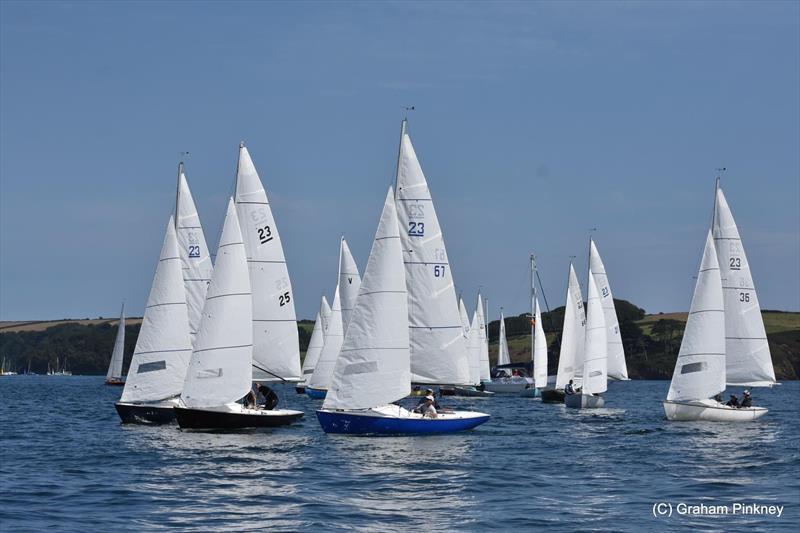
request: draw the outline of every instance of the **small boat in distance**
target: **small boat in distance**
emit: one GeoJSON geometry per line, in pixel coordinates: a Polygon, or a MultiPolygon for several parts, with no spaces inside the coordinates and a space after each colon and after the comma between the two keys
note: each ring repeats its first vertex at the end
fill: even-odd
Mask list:
{"type": "Polygon", "coordinates": [[[589,261],[590,275],[594,277],[601,299],[607,331],[608,371],[608,379],[615,381],[625,381],[629,380],[628,376],[623,343],[621,337],[613,296],[604,265],[593,239],[590,238],[590,250],[589,261]]]}
{"type": "Polygon", "coordinates": [[[124,352],[125,334],[125,325],[124,304],[123,302],[120,314],[117,333],[113,350],[106,377],[105,385],[121,386],[125,384],[125,380],[122,374],[124,352]]]}
{"type": "Polygon", "coordinates": [[[494,369],[492,377],[490,381],[484,383],[486,390],[495,393],[520,394],[533,384],[533,380],[528,377],[529,373],[531,369],[529,364],[512,364],[510,360],[506,332],[504,316],[501,308],[499,332],[498,351],[497,363],[494,369]]]}
{"type": "Polygon", "coordinates": [[[331,309],[324,295],[321,298],[320,309],[317,314],[311,336],[303,362],[302,369],[304,380],[295,386],[297,394],[304,394],[308,382],[319,359],[322,350],[324,346],[325,333],[327,329],[327,323],[331,313],[331,309]]]}
{"type": "Polygon", "coordinates": [[[332,378],[323,406],[316,414],[325,433],[356,434],[413,434],[448,433],[473,428],[487,421],[489,414],[458,411],[436,414],[433,418],[412,412],[394,403],[406,397],[411,389],[411,362],[408,299],[402,248],[393,192],[390,186],[351,319],[334,368],[332,378]]]}

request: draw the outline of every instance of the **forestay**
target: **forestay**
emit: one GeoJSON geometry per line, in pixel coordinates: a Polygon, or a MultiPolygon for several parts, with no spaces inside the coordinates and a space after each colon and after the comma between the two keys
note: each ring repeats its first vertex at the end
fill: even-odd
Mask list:
{"type": "Polygon", "coordinates": [[[170,217],[143,318],[121,399],[122,402],[156,402],[177,396],[181,393],[192,349],[181,259],[179,252],[173,217],[170,217]]]}
{"type": "Polygon", "coordinates": [[[594,277],[601,299],[607,330],[606,334],[608,354],[608,378],[615,380],[628,380],[627,368],[625,358],[624,348],[621,338],[619,325],[612,292],[605,268],[601,257],[593,240],[590,240],[590,274],[594,277]]]}
{"type": "Polygon", "coordinates": [[[343,329],[339,287],[337,286],[335,292],[329,321],[328,322],[328,330],[325,336],[325,341],[313,373],[308,383],[310,387],[316,389],[327,390],[330,385],[334,367],[342,345],[344,333],[343,329]]]}
{"type": "Polygon", "coordinates": [[[776,381],[771,356],[760,307],[750,268],[734,218],[721,188],[717,187],[716,194],[713,233],[716,251],[718,256],[723,289],[726,333],[726,363],[727,381],[728,385],[753,386],[772,386],[776,381]]]}
{"type": "Polygon", "coordinates": [[[426,179],[423,173],[409,137],[405,132],[404,120],[398,160],[396,201],[403,249],[408,293],[412,370],[412,382],[428,384],[468,384],[470,380],[469,367],[465,341],[463,336],[451,270],[442,234],[426,179]]]}
{"type": "Polygon", "coordinates": [[[333,374],[332,382],[323,405],[327,409],[363,409],[381,406],[400,399],[409,394],[411,381],[408,316],[408,299],[402,250],[393,193],[390,186],[355,306],[333,374]]]}
{"type": "Polygon", "coordinates": [[[120,314],[117,333],[111,359],[107,373],[106,379],[109,380],[122,378],[123,361],[124,355],[125,333],[125,325],[124,304],[123,302],[120,314]]]}
{"type": "Polygon", "coordinates": [[[194,339],[198,328],[205,300],[206,293],[213,269],[210,255],[198,213],[181,163],[179,168],[177,202],[176,207],[176,225],[177,239],[182,265],[182,273],[186,295],[186,301],[188,308],[188,316],[191,338],[194,339]]]}
{"type": "Polygon", "coordinates": [[[183,402],[189,407],[197,408],[222,406],[239,400],[251,390],[253,337],[252,318],[253,309],[246,253],[234,203],[232,198],[228,206],[216,258],[216,263],[207,294],[203,315],[195,341],[182,395],[183,402]]]}
{"type": "Polygon", "coordinates": [[[565,306],[565,311],[556,384],[556,389],[563,389],[570,380],[576,377],[577,370],[582,366],[585,337],[585,328],[586,322],[581,291],[572,263],[570,263],[565,306]]]}
{"type": "Polygon", "coordinates": [[[540,308],[538,298],[535,298],[534,328],[533,347],[533,356],[534,384],[536,388],[544,388],[547,384],[548,373],[547,368],[548,364],[547,341],[543,328],[540,308]]]}
{"type": "Polygon", "coordinates": [[[296,381],[301,378],[299,351],[299,341],[292,288],[282,246],[281,240],[265,190],[246,147],[240,145],[239,160],[237,172],[235,201],[247,253],[247,259],[253,296],[253,379],[268,381],[283,379],[296,381]]]}
{"type": "Polygon", "coordinates": [[[591,273],[588,277],[587,300],[587,310],[584,351],[582,391],[589,394],[598,394],[607,390],[607,341],[606,336],[607,332],[601,298],[594,277],[591,273]]]}
{"type": "Polygon", "coordinates": [[[501,312],[500,318],[498,352],[497,365],[505,365],[510,363],[510,359],[507,342],[505,325],[503,313],[501,312]]]}
{"type": "Polygon", "coordinates": [[[342,311],[342,316],[343,330],[346,331],[355,303],[360,288],[361,280],[356,262],[352,255],[345,239],[342,236],[341,243],[340,254],[339,275],[338,284],[340,288],[340,296],[342,311]]]}
{"type": "Polygon", "coordinates": [[[667,400],[701,400],[710,398],[726,389],[725,368],[725,317],[721,274],[712,236],[710,230],[707,237],[694,291],[691,306],[668,394],[667,400]]]}

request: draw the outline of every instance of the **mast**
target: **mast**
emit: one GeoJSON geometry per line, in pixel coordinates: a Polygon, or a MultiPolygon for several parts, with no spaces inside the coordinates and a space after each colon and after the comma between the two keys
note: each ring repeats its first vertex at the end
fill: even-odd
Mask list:
{"type": "Polygon", "coordinates": [[[484,323],[485,335],[488,343],[489,336],[488,327],[489,319],[488,321],[489,302],[488,298],[484,298],[484,323]]]}

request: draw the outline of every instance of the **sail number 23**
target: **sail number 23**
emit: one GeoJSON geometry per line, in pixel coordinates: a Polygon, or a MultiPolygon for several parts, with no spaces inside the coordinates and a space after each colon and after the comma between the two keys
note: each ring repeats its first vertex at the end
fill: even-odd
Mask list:
{"type": "Polygon", "coordinates": [[[261,244],[264,244],[272,240],[273,238],[269,224],[264,226],[257,228],[258,237],[261,244]]]}
{"type": "Polygon", "coordinates": [[[424,236],[424,232],[425,226],[424,222],[416,222],[410,221],[408,224],[408,236],[424,236]]]}

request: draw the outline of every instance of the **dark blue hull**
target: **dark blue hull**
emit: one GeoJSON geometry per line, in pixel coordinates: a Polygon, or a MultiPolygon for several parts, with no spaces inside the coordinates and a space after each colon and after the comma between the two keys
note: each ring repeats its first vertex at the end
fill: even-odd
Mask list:
{"type": "Polygon", "coordinates": [[[317,399],[324,399],[328,391],[320,389],[314,389],[309,387],[305,387],[305,392],[310,398],[317,399]]]}
{"type": "Polygon", "coordinates": [[[474,416],[466,418],[442,418],[438,419],[424,418],[400,418],[380,416],[370,416],[363,414],[343,412],[335,412],[318,410],[317,415],[322,428],[327,433],[342,434],[383,434],[390,435],[413,434],[435,434],[452,433],[471,429],[489,420],[489,415],[474,416]]]}

